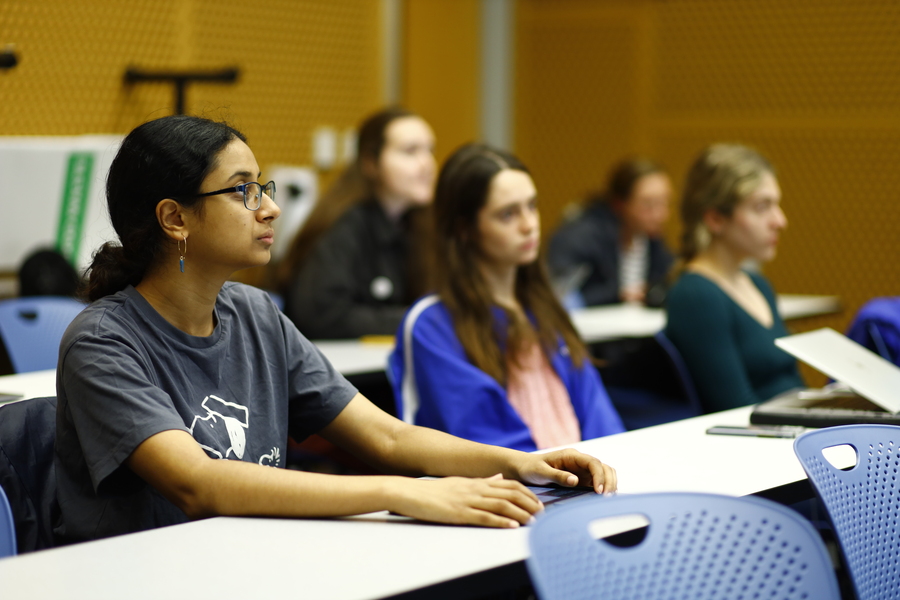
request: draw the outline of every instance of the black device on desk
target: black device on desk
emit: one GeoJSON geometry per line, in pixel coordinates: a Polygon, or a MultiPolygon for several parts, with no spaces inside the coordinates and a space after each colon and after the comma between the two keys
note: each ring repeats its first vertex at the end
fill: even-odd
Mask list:
{"type": "Polygon", "coordinates": [[[535,486],[527,485],[526,487],[533,492],[544,505],[545,507],[573,498],[588,494],[594,494],[594,489],[586,487],[573,487],[573,488],[558,486],[535,486]]]}
{"type": "Polygon", "coordinates": [[[817,390],[800,390],[788,392],[756,406],[749,417],[752,424],[795,425],[810,427],[824,427],[838,425],[872,423],[900,425],[900,368],[834,330],[825,328],[810,332],[777,339],[775,343],[782,349],[842,384],[817,390]]]}
{"type": "Polygon", "coordinates": [[[806,427],[798,426],[776,425],[756,425],[744,426],[720,425],[711,427],[706,430],[706,434],[717,435],[729,435],[749,437],[778,438],[786,438],[791,439],[795,438],[800,434],[806,431],[806,427]]]}

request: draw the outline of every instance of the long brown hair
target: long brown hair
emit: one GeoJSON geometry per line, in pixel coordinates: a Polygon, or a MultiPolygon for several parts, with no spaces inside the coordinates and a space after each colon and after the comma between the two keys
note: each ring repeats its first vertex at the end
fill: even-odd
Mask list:
{"type": "Polygon", "coordinates": [[[550,358],[558,346],[560,336],[567,346],[574,363],[580,367],[587,355],[584,345],[552,290],[542,258],[517,269],[515,288],[516,298],[534,321],[534,327],[528,322],[522,322],[512,311],[501,309],[506,313],[507,327],[503,331],[492,315],[495,303],[478,266],[479,242],[477,223],[479,213],[486,203],[491,182],[496,174],[505,169],[514,169],[528,173],[527,169],[514,155],[480,144],[467,144],[455,151],[445,163],[439,175],[433,208],[434,246],[434,286],[454,320],[455,330],[468,357],[476,366],[502,384],[506,385],[508,360],[516,364],[518,352],[525,340],[532,339],[535,332],[545,354],[550,358]]]}
{"type": "Polygon", "coordinates": [[[681,213],[683,229],[679,260],[675,267],[675,275],[679,274],[697,255],[709,246],[711,236],[704,223],[704,216],[708,210],[714,210],[725,216],[731,216],[736,206],[747,196],[757,189],[765,173],[775,174],[772,164],[756,150],[740,144],[720,144],[710,145],[702,151],[688,172],[681,204],[681,213]]]}
{"type": "Polygon", "coordinates": [[[294,276],[324,234],[352,207],[375,196],[376,181],[367,165],[377,165],[382,151],[386,143],[386,130],[395,119],[418,116],[408,110],[398,107],[389,107],[367,117],[359,127],[356,158],[339,176],[335,182],[323,193],[304,225],[295,238],[287,255],[277,269],[278,286],[283,292],[287,291],[294,276]]]}

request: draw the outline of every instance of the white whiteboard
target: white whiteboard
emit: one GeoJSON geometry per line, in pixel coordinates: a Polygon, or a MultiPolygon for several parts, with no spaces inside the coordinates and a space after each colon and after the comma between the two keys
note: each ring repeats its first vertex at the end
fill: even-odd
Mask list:
{"type": "Polygon", "coordinates": [[[76,266],[80,271],[88,266],[92,254],[103,242],[117,239],[109,221],[105,201],[105,184],[107,172],[122,140],[122,136],[93,135],[64,137],[36,136],[0,137],[0,271],[16,271],[26,256],[38,248],[55,246],[60,222],[60,211],[70,157],[75,153],[89,154],[92,158],[85,209],[77,253],[76,266]]]}

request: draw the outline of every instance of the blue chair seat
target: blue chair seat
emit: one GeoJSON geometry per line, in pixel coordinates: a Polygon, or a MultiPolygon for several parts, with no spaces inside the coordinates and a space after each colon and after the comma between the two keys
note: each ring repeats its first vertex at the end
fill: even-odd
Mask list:
{"type": "Polygon", "coordinates": [[[36,296],[11,299],[0,301],[0,335],[15,373],[19,373],[56,368],[60,342],[67,327],[75,317],[86,306],[81,302],[72,298],[47,296],[36,296]]]}
{"type": "Polygon", "coordinates": [[[0,406],[0,486],[6,493],[13,514],[18,551],[23,553],[55,546],[54,528],[60,524],[61,516],[57,500],[54,455],[56,432],[56,397],[43,397],[14,402],[0,406]]]}
{"type": "Polygon", "coordinates": [[[11,556],[16,554],[16,535],[11,508],[4,490],[0,486],[0,558],[11,556]]]}

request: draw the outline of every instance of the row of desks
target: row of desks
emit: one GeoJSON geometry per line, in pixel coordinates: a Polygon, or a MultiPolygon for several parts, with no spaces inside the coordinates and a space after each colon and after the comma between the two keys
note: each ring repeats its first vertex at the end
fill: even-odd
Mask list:
{"type": "MultiPolygon", "coordinates": [[[[438,592],[434,587],[481,573],[501,572],[506,579],[518,571],[501,569],[521,564],[527,556],[527,529],[501,530],[428,524],[379,512],[350,518],[314,519],[216,518],[0,560],[0,583],[8,597],[76,599],[128,598],[153,600],[174,595],[195,599],[303,597],[356,600],[386,597],[427,587],[427,595],[438,592]]],[[[579,443],[574,446],[616,467],[621,494],[661,491],[697,491],[735,495],[776,495],[806,478],[792,451],[792,440],[706,435],[707,427],[724,424],[747,424],[750,408],[746,407],[579,443]]],[[[849,466],[854,458],[844,458],[849,466]]]]}
{"type": "MultiPolygon", "coordinates": [[[[665,312],[661,309],[654,309],[636,305],[618,305],[580,309],[572,313],[573,322],[586,342],[591,343],[627,338],[651,337],[665,326],[665,312]]],[[[387,358],[393,347],[392,342],[372,342],[353,340],[336,340],[332,341],[315,341],[316,344],[338,371],[347,376],[352,376],[383,372],[386,368],[387,358]]],[[[783,319],[788,320],[837,312],[840,308],[838,297],[833,296],[779,295],[778,300],[779,311],[783,319]]],[[[55,394],[55,383],[51,371],[21,374],[14,377],[0,377],[0,393],[12,393],[30,397],[55,394]]]]}
{"type": "MultiPolygon", "coordinates": [[[[476,586],[486,585],[493,573],[502,587],[526,582],[522,562],[527,556],[527,529],[499,530],[429,524],[381,513],[338,519],[278,519],[221,517],[0,560],[0,588],[11,597],[75,599],[189,597],[195,599],[302,597],[366,600],[419,591],[424,598],[459,586],[459,582],[477,581],[476,586]]],[[[809,493],[804,472],[793,454],[792,440],[706,435],[705,430],[712,425],[747,425],[751,408],[747,407],[579,443],[574,446],[616,467],[621,494],[661,491],[698,491],[736,495],[762,494],[775,497],[809,493]]],[[[319,342],[319,346],[341,372],[350,376],[383,369],[390,345],[353,342],[319,342]]],[[[580,331],[607,318],[620,325],[628,315],[646,329],[613,330],[620,337],[651,335],[665,325],[658,312],[638,307],[608,307],[584,311],[574,317],[580,331]]],[[[0,377],[0,391],[20,393],[28,397],[54,394],[54,371],[0,377]]],[[[793,317],[832,312],[821,299],[807,298],[810,304],[793,317]]],[[[856,459],[850,455],[841,458],[848,466],[856,459]]]]}
{"type": "MultiPolygon", "coordinates": [[[[667,321],[664,309],[650,308],[639,305],[617,305],[585,308],[571,312],[573,323],[584,340],[589,344],[625,338],[636,338],[651,337],[664,328],[667,321]]],[[[391,342],[368,342],[354,341],[317,341],[317,345],[340,372],[349,376],[383,371],[389,354],[393,346],[391,342]]],[[[838,312],[841,306],[838,297],[833,296],[783,294],[778,296],[778,310],[785,321],[838,312]]]]}

